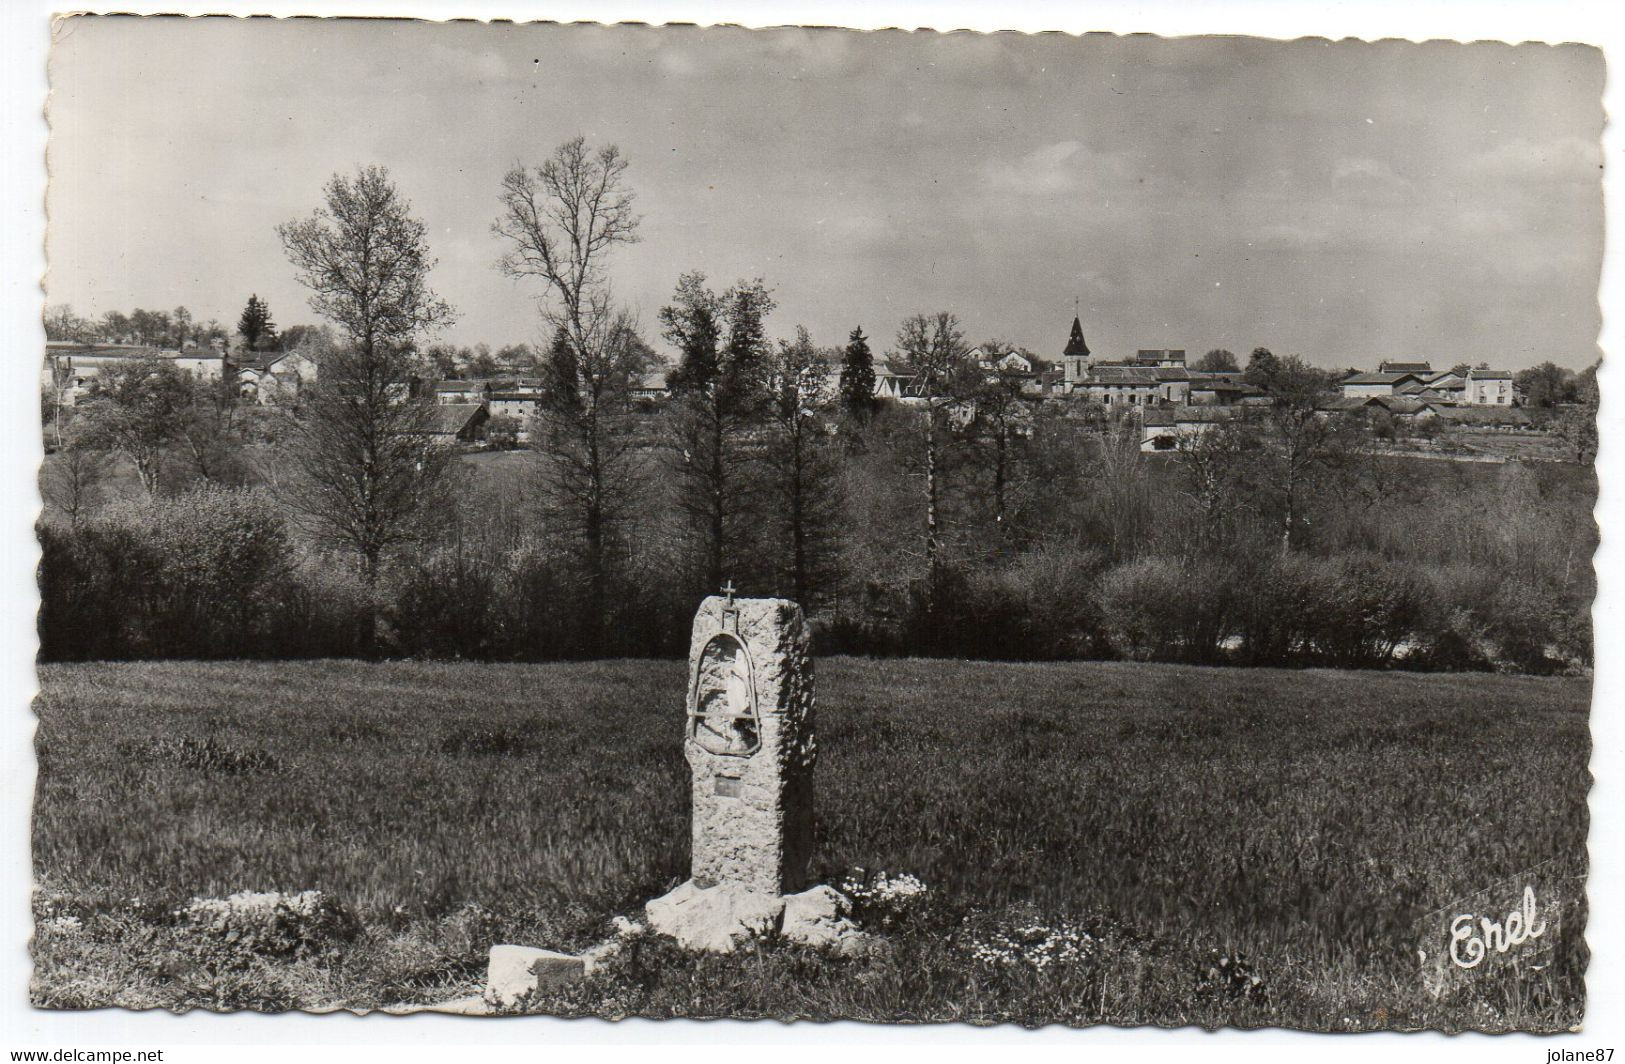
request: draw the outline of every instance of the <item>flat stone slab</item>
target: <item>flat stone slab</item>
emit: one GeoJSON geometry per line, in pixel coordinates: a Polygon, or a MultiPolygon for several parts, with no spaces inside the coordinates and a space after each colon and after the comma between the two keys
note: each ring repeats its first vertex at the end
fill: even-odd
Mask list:
{"type": "Polygon", "coordinates": [[[753,938],[771,933],[778,927],[786,903],[780,895],[752,889],[738,883],[724,883],[703,889],[690,880],[661,897],[649,901],[645,906],[651,930],[674,937],[684,949],[708,952],[729,953],[753,938]]]}
{"type": "Polygon", "coordinates": [[[494,1007],[512,1007],[526,996],[542,988],[563,985],[586,977],[587,961],[581,957],[538,948],[504,944],[491,946],[488,963],[487,985],[483,1001],[494,1007]]]}

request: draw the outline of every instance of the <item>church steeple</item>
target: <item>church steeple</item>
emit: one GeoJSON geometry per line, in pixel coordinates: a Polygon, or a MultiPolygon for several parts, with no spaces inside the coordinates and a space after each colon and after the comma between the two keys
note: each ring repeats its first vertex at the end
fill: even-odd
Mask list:
{"type": "Polygon", "coordinates": [[[1079,318],[1075,315],[1071,328],[1069,338],[1063,353],[1063,357],[1087,357],[1090,353],[1083,335],[1079,318]]]}

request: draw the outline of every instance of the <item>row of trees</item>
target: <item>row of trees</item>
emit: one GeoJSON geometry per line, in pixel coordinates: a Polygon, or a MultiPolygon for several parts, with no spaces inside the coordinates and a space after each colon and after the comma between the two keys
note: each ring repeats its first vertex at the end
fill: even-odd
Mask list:
{"type": "MultiPolygon", "coordinates": [[[[330,596],[353,605],[357,651],[533,656],[667,652],[698,597],[730,579],[744,592],[792,595],[816,615],[828,648],[1039,656],[1105,652],[1209,659],[1223,652],[1243,610],[1213,611],[1209,628],[1135,627],[1197,586],[1245,589],[1223,574],[1246,571],[1311,596],[1356,586],[1369,567],[1423,565],[1412,544],[1392,532],[1428,521],[1424,508],[1394,502],[1406,487],[1357,422],[1321,417],[1313,408],[1330,378],[1297,359],[1254,350],[1245,373],[1273,398],[1257,415],[1193,438],[1174,464],[1147,461],[1134,423],[1074,404],[1037,404],[970,361],[962,325],[951,312],[912,315],[900,324],[890,356],[916,379],[920,404],[875,407],[870,341],[856,328],[841,352],[820,349],[803,328],[776,342],[767,331],[775,295],[761,278],[716,287],[700,272],[682,274],[657,323],[677,357],[667,405],[651,414],[632,399],[654,356],[635,317],[615,299],[609,268],[614,250],[637,239],[639,221],[619,151],[574,141],[504,177],[494,232],[506,248],[501,270],[536,287],[548,347],[534,363],[542,386],[525,474],[489,485],[429,434],[433,403],[412,398],[409,382],[424,375],[425,340],[454,316],[428,284],[433,262],[422,223],[380,167],[332,178],[319,211],[277,230],[295,272],[335,335],[316,384],[278,427],[244,480],[273,495],[301,558],[350,557],[359,594],[330,596]],[[1332,569],[1305,569],[1297,557],[1319,558],[1332,569]]],[[[123,515],[117,538],[94,522],[56,547],[61,595],[90,609],[102,596],[70,596],[69,572],[98,573],[111,564],[92,542],[125,542],[145,517],[123,515]]],[[[1353,659],[1336,637],[1322,633],[1248,638],[1252,660],[1353,659]]],[[[143,391],[165,383],[161,367],[131,368],[127,398],[116,373],[86,421],[141,407],[143,391]]],[[[1588,593],[1578,567],[1529,577],[1562,617],[1588,593]]],[[[330,567],[310,560],[289,569],[319,581],[330,567]]],[[[173,458],[187,445],[174,434],[153,445],[173,458]]],[[[1481,558],[1496,564],[1501,547],[1477,545],[1481,558]]],[[[135,463],[135,444],[114,442],[135,463]]],[[[1455,506],[1448,491],[1429,504],[1455,506]]]]}

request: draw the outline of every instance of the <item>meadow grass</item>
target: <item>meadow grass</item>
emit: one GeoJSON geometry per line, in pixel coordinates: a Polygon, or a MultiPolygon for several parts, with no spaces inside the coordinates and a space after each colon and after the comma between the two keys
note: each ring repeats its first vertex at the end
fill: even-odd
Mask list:
{"type": "MultiPolygon", "coordinates": [[[[914,874],[930,885],[934,911],[866,957],[836,961],[775,942],[726,958],[693,958],[650,940],[617,963],[610,976],[533,1004],[556,1013],[1052,1022],[1273,1024],[1326,1029],[1431,1026],[1563,1030],[1583,1014],[1584,894],[1567,899],[1553,966],[1434,998],[1420,986],[1416,920],[1429,911],[1547,861],[1578,883],[1586,872],[1587,680],[1506,676],[1222,669],[1134,663],[1005,664],[832,658],[818,661],[816,869],[821,882],[856,867],[914,874]],[[1047,972],[968,959],[970,928],[988,923],[1081,921],[1098,945],[1089,962],[1047,972]],[[1214,955],[1243,956],[1267,992],[1237,996],[1203,982],[1199,973],[1214,955]]],[[[132,663],[41,667],[34,847],[38,883],[35,1002],[58,1007],[365,1008],[474,992],[493,941],[579,949],[605,936],[609,920],[686,878],[688,847],[687,768],[681,752],[683,665],[674,661],[535,665],[428,663],[132,663]],[[362,936],[338,954],[296,958],[239,957],[192,948],[169,914],[194,897],[309,888],[332,894],[361,918],[362,936]]]]}

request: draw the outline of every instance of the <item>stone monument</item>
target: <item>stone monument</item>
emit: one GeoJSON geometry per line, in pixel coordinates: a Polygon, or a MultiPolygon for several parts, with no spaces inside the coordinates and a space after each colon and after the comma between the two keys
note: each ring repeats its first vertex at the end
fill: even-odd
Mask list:
{"type": "Polygon", "coordinates": [[[803,888],[812,843],[812,781],[815,758],[813,680],[806,627],[799,606],[785,599],[734,599],[731,594],[706,598],[696,614],[692,631],[684,751],[692,773],[692,880],[703,889],[726,883],[776,895],[803,888]]]}
{"type": "MultiPolygon", "coordinates": [[[[785,599],[736,599],[731,588],[704,600],[694,618],[683,719],[685,756],[691,768],[692,856],[690,880],[644,906],[650,930],[673,937],[685,948],[726,953],[757,936],[775,933],[792,942],[843,952],[867,948],[867,938],[851,920],[851,900],[827,885],[806,887],[812,842],[813,774],[815,760],[813,676],[807,628],[799,605],[785,599]]],[[[575,956],[524,946],[492,946],[484,997],[446,1003],[441,1012],[514,1008],[545,987],[590,977],[643,927],[617,917],[617,937],[575,956]]]]}
{"type": "Polygon", "coordinates": [[[846,947],[857,931],[845,917],[845,900],[828,887],[805,889],[812,841],[812,788],[815,759],[813,676],[805,621],[798,605],[785,599],[734,599],[731,587],[701,603],[692,628],[684,748],[691,770],[692,816],[692,878],[645,908],[652,928],[693,949],[728,951],[753,936],[771,931],[810,944],[846,947]]]}

